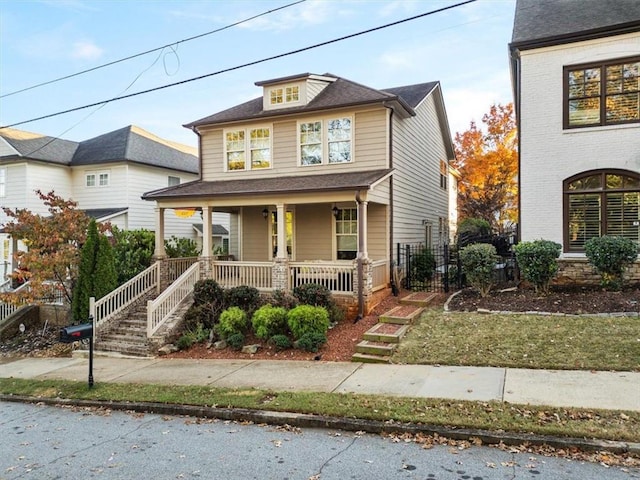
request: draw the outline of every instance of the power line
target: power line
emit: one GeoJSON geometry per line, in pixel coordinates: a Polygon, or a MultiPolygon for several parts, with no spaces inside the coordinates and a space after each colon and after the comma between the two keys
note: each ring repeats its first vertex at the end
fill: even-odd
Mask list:
{"type": "Polygon", "coordinates": [[[216,33],[269,14],[304,2],[307,0],[299,0],[294,2],[253,16],[236,22],[214,30],[171,43],[152,49],[103,64],[78,72],[27,87],[6,94],[0,95],[0,98],[3,98],[25,92],[36,88],[54,83],[71,78],[97,70],[158,51],[163,50],[168,47],[178,46],[179,44],[183,43],[216,33]]]}
{"type": "Polygon", "coordinates": [[[199,76],[165,85],[125,95],[114,97],[109,99],[62,111],[3,126],[0,126],[0,128],[8,128],[49,118],[96,106],[105,104],[180,85],[244,68],[269,61],[281,58],[352,38],[394,26],[420,18],[428,16],[465,5],[478,0],[467,0],[462,2],[434,10],[393,22],[337,38],[269,57],[199,76]]]}

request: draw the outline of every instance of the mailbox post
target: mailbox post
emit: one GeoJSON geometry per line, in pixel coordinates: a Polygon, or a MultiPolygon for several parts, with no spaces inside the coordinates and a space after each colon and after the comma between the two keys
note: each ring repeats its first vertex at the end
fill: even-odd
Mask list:
{"type": "Polygon", "coordinates": [[[88,385],[90,389],[94,385],[93,373],[93,317],[89,317],[91,322],[77,325],[72,325],[65,327],[60,330],[59,341],[63,343],[70,343],[87,339],[89,340],[89,366],[88,385]]]}

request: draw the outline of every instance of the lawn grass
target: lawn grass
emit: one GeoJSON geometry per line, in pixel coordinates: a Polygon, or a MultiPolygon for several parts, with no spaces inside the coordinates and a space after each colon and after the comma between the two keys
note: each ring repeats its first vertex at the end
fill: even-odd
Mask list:
{"type": "Polygon", "coordinates": [[[177,386],[134,384],[100,383],[89,389],[85,382],[0,378],[0,393],[42,398],[165,403],[170,404],[240,408],[301,413],[373,420],[387,422],[393,421],[440,426],[567,437],[634,442],[640,442],[640,412],[528,406],[493,402],[456,401],[418,398],[406,398],[372,395],[307,392],[276,392],[253,389],[228,389],[203,386],[177,386]]]}
{"type": "Polygon", "coordinates": [[[614,316],[552,316],[513,314],[488,314],[457,312],[444,312],[440,309],[429,309],[421,316],[402,340],[392,359],[392,363],[409,364],[426,364],[509,367],[516,368],[640,371],[640,322],[638,318],[614,316]]]}

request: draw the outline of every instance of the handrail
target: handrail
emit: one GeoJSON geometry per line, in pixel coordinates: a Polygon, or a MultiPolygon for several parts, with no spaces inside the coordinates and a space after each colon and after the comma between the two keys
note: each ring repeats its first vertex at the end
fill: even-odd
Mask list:
{"type": "Polygon", "coordinates": [[[147,337],[150,338],[168,319],[176,310],[179,306],[193,291],[195,283],[200,279],[200,267],[199,263],[194,263],[179,277],[160,295],[155,299],[147,302],[147,337]]]}
{"type": "Polygon", "coordinates": [[[89,313],[94,319],[94,324],[96,328],[102,323],[118,313],[151,290],[158,287],[160,274],[160,261],[155,263],[116,289],[97,300],[93,297],[90,298],[89,313]]]}

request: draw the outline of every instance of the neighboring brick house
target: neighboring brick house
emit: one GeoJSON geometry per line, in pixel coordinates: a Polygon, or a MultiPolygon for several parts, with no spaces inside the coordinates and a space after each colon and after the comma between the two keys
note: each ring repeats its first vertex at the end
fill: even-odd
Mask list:
{"type": "MultiPolygon", "coordinates": [[[[567,281],[580,282],[592,281],[597,278],[585,260],[584,247],[588,239],[606,234],[624,236],[638,243],[640,236],[640,3],[636,0],[517,0],[512,40],[510,47],[519,134],[520,161],[519,172],[520,212],[519,226],[520,240],[529,241],[542,238],[562,244],[560,277],[567,281]]],[[[640,281],[640,268],[636,265],[630,274],[640,281]]]]}
{"type": "MultiPolygon", "coordinates": [[[[370,306],[373,292],[388,287],[393,253],[398,243],[434,244],[448,235],[449,214],[448,165],[454,154],[440,83],[436,82],[379,90],[330,74],[302,74],[258,82],[262,96],[186,125],[199,136],[202,171],[199,181],[149,192],[143,198],[156,202],[160,210],[156,228],[161,231],[165,208],[196,208],[208,219],[213,212],[230,213],[230,252],[238,262],[207,262],[213,251],[205,242],[202,270],[226,286],[240,281],[265,290],[288,289],[308,281],[323,283],[335,293],[356,296],[370,306]]],[[[163,244],[156,244],[156,256],[163,257],[163,244]]]]}
{"type": "MultiPolygon", "coordinates": [[[[122,229],[155,229],[153,205],[141,200],[141,195],[149,189],[184,183],[198,178],[198,161],[196,149],[164,140],[133,125],[81,142],[75,142],[9,128],[0,129],[0,206],[11,208],[26,208],[37,214],[47,214],[46,208],[35,194],[37,188],[46,193],[53,189],[58,196],[78,202],[78,207],[100,221],[108,221],[122,229]]],[[[198,239],[198,229],[193,222],[203,222],[199,217],[181,219],[173,215],[167,220],[164,232],[165,237],[175,236],[198,239]]],[[[0,233],[0,273],[3,277],[14,269],[12,252],[17,248],[23,248],[5,234],[0,233]]],[[[8,221],[7,216],[0,209],[0,228],[8,221]]],[[[222,235],[216,241],[222,243],[222,235]]]]}

